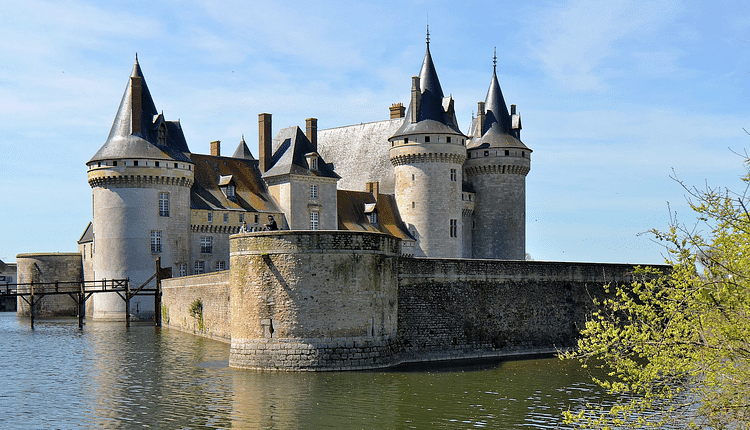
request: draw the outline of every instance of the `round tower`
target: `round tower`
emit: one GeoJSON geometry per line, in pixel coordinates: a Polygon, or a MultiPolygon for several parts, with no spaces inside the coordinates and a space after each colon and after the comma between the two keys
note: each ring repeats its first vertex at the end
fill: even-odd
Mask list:
{"type": "MultiPolygon", "coordinates": [[[[95,280],[128,278],[133,291],[155,274],[155,260],[160,257],[162,267],[178,268],[189,263],[190,189],[194,180],[194,165],[186,155],[187,148],[179,123],[165,121],[162,115],[157,113],[137,59],[107,141],[88,163],[88,182],[92,188],[93,202],[94,259],[93,276],[95,280]]],[[[125,301],[114,293],[93,295],[93,320],[125,320],[125,301]]],[[[154,316],[154,299],[149,296],[136,297],[130,302],[131,318],[145,319],[154,316]]],[[[154,288],[153,279],[146,288],[154,288]]]]}
{"type": "Polygon", "coordinates": [[[458,129],[452,97],[444,97],[430,53],[428,32],[427,49],[420,75],[412,78],[411,102],[402,126],[391,138],[390,160],[394,167],[396,200],[402,219],[416,240],[415,256],[450,258],[462,258],[462,165],[466,157],[466,136],[458,129]]]}
{"type": "Polygon", "coordinates": [[[464,172],[476,195],[472,235],[472,258],[519,260],[525,259],[525,178],[530,170],[531,150],[520,141],[520,116],[516,114],[514,105],[509,115],[497,78],[495,57],[495,68],[485,102],[479,102],[477,118],[473,122],[469,132],[470,138],[467,148],[467,159],[464,165],[464,172]]]}

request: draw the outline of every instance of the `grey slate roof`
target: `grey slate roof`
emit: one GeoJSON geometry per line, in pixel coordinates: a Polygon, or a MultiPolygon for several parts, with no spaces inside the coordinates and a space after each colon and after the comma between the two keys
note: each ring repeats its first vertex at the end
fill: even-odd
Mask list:
{"type": "Polygon", "coordinates": [[[366,182],[378,182],[381,192],[391,194],[395,193],[395,177],[394,168],[390,161],[390,144],[388,140],[402,124],[404,118],[395,118],[376,122],[364,123],[328,129],[318,130],[318,152],[325,160],[333,165],[335,170],[342,178],[338,183],[338,189],[359,190],[364,190],[366,182]]]}
{"type": "Polygon", "coordinates": [[[317,153],[315,148],[306,136],[298,126],[294,126],[280,130],[273,143],[275,150],[271,160],[271,167],[263,174],[263,178],[267,178],[289,174],[326,177],[333,178],[340,178],[324,160],[323,157],[319,157],[318,170],[311,170],[308,165],[306,155],[312,153],[317,153]]]}
{"type": "Polygon", "coordinates": [[[431,55],[428,41],[425,57],[419,75],[421,96],[416,124],[411,122],[412,110],[416,108],[410,103],[402,125],[392,137],[414,134],[433,133],[455,133],[463,135],[458,126],[452,98],[444,96],[431,55]]]}
{"type": "Polygon", "coordinates": [[[251,160],[255,159],[252,154],[247,145],[244,139],[244,134],[237,148],[231,158],[239,158],[251,160]]]}
{"type": "Polygon", "coordinates": [[[133,113],[131,80],[129,79],[108,137],[104,144],[88,163],[110,159],[135,158],[167,159],[190,162],[190,159],[182,152],[189,152],[180,123],[164,121],[163,116],[158,113],[139,64],[137,58],[130,77],[141,77],[141,83],[141,132],[131,134],[131,120],[133,113]],[[166,145],[158,145],[158,128],[163,121],[166,125],[167,131],[167,140],[166,145]]]}
{"type": "Polygon", "coordinates": [[[93,242],[94,238],[93,223],[89,222],[85,230],[80,238],[77,243],[79,244],[93,242]]]}
{"type": "Polygon", "coordinates": [[[491,81],[485,101],[485,118],[483,130],[478,130],[478,122],[476,118],[473,119],[469,131],[471,138],[467,143],[467,149],[486,148],[492,147],[496,148],[500,147],[505,148],[521,148],[531,151],[527,146],[514,136],[511,125],[511,118],[509,113],[497,78],[496,69],[494,69],[491,81]]]}
{"type": "Polygon", "coordinates": [[[401,218],[396,203],[395,195],[389,194],[378,194],[377,198],[369,192],[344,190],[337,190],[338,219],[338,230],[361,231],[370,231],[388,234],[404,240],[414,240],[401,218]],[[374,224],[370,223],[366,215],[368,209],[376,211],[378,222],[374,224]]]}

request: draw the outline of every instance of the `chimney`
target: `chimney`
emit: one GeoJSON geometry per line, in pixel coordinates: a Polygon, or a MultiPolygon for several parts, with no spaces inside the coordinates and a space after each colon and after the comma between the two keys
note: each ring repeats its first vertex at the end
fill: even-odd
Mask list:
{"type": "Polygon", "coordinates": [[[210,155],[213,156],[220,156],[220,142],[221,141],[218,140],[210,142],[210,155]]]}
{"type": "Polygon", "coordinates": [[[379,192],[379,182],[366,182],[366,192],[370,193],[374,196],[376,201],[377,201],[379,192]]]}
{"type": "Polygon", "coordinates": [[[391,105],[390,110],[390,119],[404,118],[405,114],[405,108],[402,103],[396,103],[391,105]]]}
{"type": "Polygon", "coordinates": [[[486,116],[485,109],[485,102],[478,102],[477,115],[477,128],[478,136],[475,137],[480,137],[484,134],[485,114],[486,116]]]}
{"type": "Polygon", "coordinates": [[[315,152],[317,152],[317,118],[306,118],[306,136],[311,143],[315,152]]]}
{"type": "Polygon", "coordinates": [[[272,167],[270,166],[272,154],[272,136],[271,138],[272,131],[271,114],[267,113],[262,113],[258,115],[259,128],[259,166],[261,173],[264,173],[272,167]]]}
{"type": "Polygon", "coordinates": [[[421,100],[420,78],[417,76],[412,76],[411,102],[411,113],[410,122],[414,123],[418,122],[418,117],[421,100]]]}
{"type": "Polygon", "coordinates": [[[131,88],[131,134],[140,133],[142,132],[142,78],[138,76],[131,76],[130,80],[131,88]]]}

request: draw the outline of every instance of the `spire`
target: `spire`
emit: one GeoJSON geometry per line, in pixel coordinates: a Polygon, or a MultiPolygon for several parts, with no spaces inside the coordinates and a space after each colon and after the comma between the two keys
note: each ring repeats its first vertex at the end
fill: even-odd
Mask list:
{"type": "Polygon", "coordinates": [[[506,134],[511,134],[510,116],[498,81],[496,70],[497,60],[496,49],[493,59],[493,74],[490,86],[485,101],[486,119],[481,134],[483,135],[491,129],[496,127],[496,131],[506,134]]]}
{"type": "Polygon", "coordinates": [[[421,98],[418,119],[423,120],[430,119],[445,123],[445,118],[442,103],[444,96],[434,64],[431,55],[429,47],[429,29],[428,27],[426,53],[419,76],[420,80],[421,98]]]}
{"type": "Polygon", "coordinates": [[[254,158],[246,143],[244,138],[244,134],[243,134],[240,142],[237,148],[231,158],[239,158],[243,159],[254,160],[254,158]]]}

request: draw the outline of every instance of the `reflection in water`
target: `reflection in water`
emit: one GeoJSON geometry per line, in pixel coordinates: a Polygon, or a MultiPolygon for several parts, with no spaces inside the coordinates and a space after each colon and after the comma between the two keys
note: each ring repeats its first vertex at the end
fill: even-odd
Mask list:
{"type": "Polygon", "coordinates": [[[313,373],[260,372],[227,368],[229,345],[171,330],[139,325],[126,329],[122,323],[87,323],[82,333],[74,319],[36,321],[36,330],[30,330],[27,319],[18,318],[12,313],[0,313],[0,374],[5,388],[0,393],[0,428],[113,428],[196,428],[305,429],[378,428],[398,429],[421,428],[561,428],[560,411],[601,397],[575,363],[561,362],[555,358],[514,361],[468,366],[402,368],[389,371],[313,373]]]}

